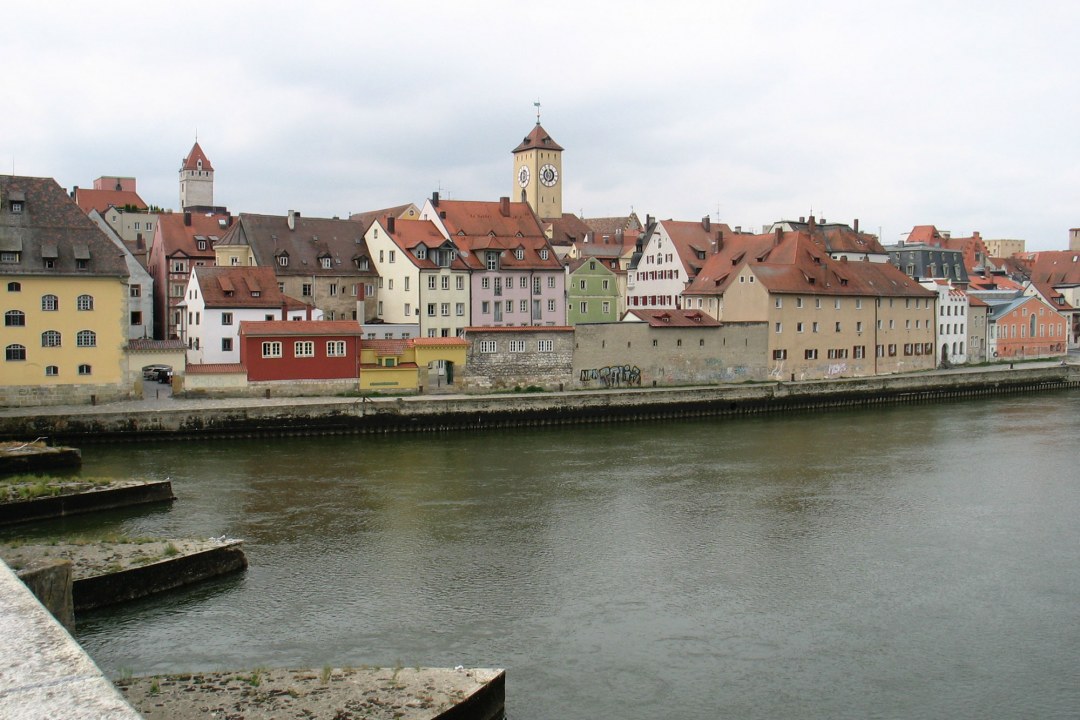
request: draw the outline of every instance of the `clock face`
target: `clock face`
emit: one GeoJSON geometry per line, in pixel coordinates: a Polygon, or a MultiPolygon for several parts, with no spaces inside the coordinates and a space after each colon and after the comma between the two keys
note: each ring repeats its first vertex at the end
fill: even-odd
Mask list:
{"type": "Polygon", "coordinates": [[[529,170],[527,166],[522,166],[519,171],[518,176],[518,182],[521,188],[525,188],[529,184],[530,178],[530,174],[529,170]]]}
{"type": "Polygon", "coordinates": [[[555,185],[558,180],[558,171],[553,165],[547,164],[540,169],[539,175],[541,182],[548,187],[555,185]]]}

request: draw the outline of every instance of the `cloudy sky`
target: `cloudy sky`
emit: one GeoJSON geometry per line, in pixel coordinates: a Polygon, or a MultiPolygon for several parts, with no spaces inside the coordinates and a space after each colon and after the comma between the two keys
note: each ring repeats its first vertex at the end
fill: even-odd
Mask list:
{"type": "Polygon", "coordinates": [[[1057,1],[765,2],[500,2],[277,2],[273,0],[160,3],[103,1],[95,3],[22,3],[4,8],[5,95],[0,118],[0,172],[54,177],[63,186],[89,186],[99,175],[134,175],[145,202],[177,208],[179,163],[197,137],[216,170],[215,201],[233,211],[330,217],[422,200],[436,190],[453,199],[493,200],[512,191],[512,150],[535,123],[534,101],[540,100],[543,126],[564,148],[564,210],[591,216],[637,213],[691,220],[706,216],[746,228],[813,213],[831,220],[854,220],[891,243],[918,223],[989,238],[1024,238],[1030,249],[1064,249],[1070,227],[1080,226],[1080,42],[1080,3],[1057,1]]]}

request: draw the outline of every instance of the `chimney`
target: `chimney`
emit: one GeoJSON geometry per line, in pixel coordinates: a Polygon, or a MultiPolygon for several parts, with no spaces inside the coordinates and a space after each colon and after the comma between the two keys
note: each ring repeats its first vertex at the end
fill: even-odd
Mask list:
{"type": "Polygon", "coordinates": [[[975,240],[979,240],[980,239],[980,235],[979,231],[973,231],[973,237],[975,240]]]}
{"type": "Polygon", "coordinates": [[[711,230],[711,216],[707,215],[702,218],[702,224],[703,230],[708,234],[711,230]]]}
{"type": "Polygon", "coordinates": [[[615,232],[615,239],[617,244],[621,247],[624,241],[624,230],[621,228],[617,228],[615,232]]]}
{"type": "Polygon", "coordinates": [[[281,320],[285,321],[288,320],[288,314],[287,301],[283,298],[281,305],[281,320]]]}
{"type": "Polygon", "coordinates": [[[774,247],[777,246],[781,243],[783,235],[783,231],[781,227],[778,226],[775,231],[774,247]]]}
{"type": "Polygon", "coordinates": [[[439,214],[440,219],[446,219],[446,212],[444,211],[440,211],[439,214]]]}
{"type": "Polygon", "coordinates": [[[724,234],[722,229],[717,229],[717,236],[715,246],[715,250],[718,254],[723,249],[724,243],[724,234]]]}
{"type": "Polygon", "coordinates": [[[386,218],[386,231],[392,235],[395,231],[395,217],[389,214],[386,218]]]}
{"type": "Polygon", "coordinates": [[[854,219],[853,228],[855,233],[859,233],[859,220],[860,219],[856,218],[854,219]]]}
{"type": "Polygon", "coordinates": [[[815,229],[815,217],[811,214],[808,219],[808,227],[811,232],[815,229]]]}
{"type": "Polygon", "coordinates": [[[436,209],[439,205],[439,194],[437,191],[432,193],[431,203],[436,209]]]}
{"type": "Polygon", "coordinates": [[[70,195],[72,199],[76,198],[79,187],[75,185],[70,195]]]}
{"type": "Polygon", "coordinates": [[[800,216],[799,218],[799,222],[801,223],[805,223],[806,219],[805,216],[800,216]]]}
{"type": "Polygon", "coordinates": [[[184,225],[190,227],[192,223],[192,215],[190,211],[186,211],[184,214],[184,225]]]}
{"type": "Polygon", "coordinates": [[[295,231],[295,215],[293,210],[289,209],[287,216],[287,226],[290,231],[295,231]]]}
{"type": "Polygon", "coordinates": [[[741,225],[738,225],[734,227],[734,232],[737,233],[737,234],[742,232],[742,228],[741,225]]]}
{"type": "Polygon", "coordinates": [[[510,217],[510,200],[508,196],[502,196],[499,201],[500,205],[500,214],[505,217],[510,217]]]}

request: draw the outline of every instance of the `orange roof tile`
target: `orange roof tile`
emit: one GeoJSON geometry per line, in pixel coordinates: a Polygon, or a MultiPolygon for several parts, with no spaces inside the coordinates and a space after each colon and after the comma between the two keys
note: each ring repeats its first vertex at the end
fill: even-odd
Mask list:
{"type": "Polygon", "coordinates": [[[196,141],[186,157],[182,161],[182,170],[200,170],[211,171],[214,169],[198,142],[196,141]],[[199,161],[202,161],[200,166],[199,161]]]}
{"type": "Polygon", "coordinates": [[[104,190],[77,188],[75,192],[75,201],[83,212],[88,213],[95,209],[103,213],[111,207],[123,208],[131,206],[141,210],[146,210],[148,206],[136,192],[120,190],[104,190]]]}
{"type": "Polygon", "coordinates": [[[362,336],[362,329],[357,321],[294,320],[290,321],[272,320],[274,321],[240,321],[240,334],[250,336],[322,336],[326,335],[339,336],[362,336]]]}
{"type": "Polygon", "coordinates": [[[556,143],[542,127],[538,121],[534,128],[512,152],[516,153],[522,151],[534,149],[556,150],[560,151],[564,149],[556,143]]]}

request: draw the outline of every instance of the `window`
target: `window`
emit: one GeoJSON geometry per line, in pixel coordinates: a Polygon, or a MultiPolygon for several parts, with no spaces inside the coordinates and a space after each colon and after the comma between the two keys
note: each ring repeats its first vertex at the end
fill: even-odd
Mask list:
{"type": "Polygon", "coordinates": [[[781,308],[783,307],[783,303],[782,298],[778,297],[774,299],[774,307],[777,308],[781,308]]]}
{"type": "Polygon", "coordinates": [[[456,290],[464,290],[464,276],[458,274],[455,278],[455,284],[456,290]]]}
{"type": "Polygon", "coordinates": [[[481,308],[482,314],[490,314],[490,301],[482,301],[481,308]]]}
{"type": "MultiPolygon", "coordinates": [[[[436,276],[432,275],[428,275],[427,280],[427,288],[430,290],[436,290],[436,276]]],[[[486,289],[488,285],[488,278],[484,278],[482,281],[482,286],[486,289]]]]}
{"type": "Polygon", "coordinates": [[[556,286],[556,280],[554,276],[548,276],[547,281],[547,287],[550,289],[554,289],[556,286]]]}
{"type": "Polygon", "coordinates": [[[804,359],[809,360],[814,360],[818,359],[818,349],[806,349],[804,353],[804,359]]]}
{"type": "Polygon", "coordinates": [[[296,341],[294,344],[294,357],[314,357],[314,341],[296,341]]]}
{"type": "Polygon", "coordinates": [[[525,340],[510,340],[508,346],[508,351],[514,353],[518,353],[525,352],[525,340]]]}
{"type": "Polygon", "coordinates": [[[5,359],[8,361],[26,361],[26,347],[20,344],[11,344],[6,347],[5,354],[5,359]]]}
{"type": "Polygon", "coordinates": [[[797,333],[803,333],[804,331],[804,324],[803,322],[800,322],[796,323],[796,329],[797,333]]]}
{"type": "Polygon", "coordinates": [[[497,269],[498,265],[498,252],[488,252],[486,255],[486,265],[487,269],[492,271],[497,269]]]}
{"type": "Polygon", "coordinates": [[[22,311],[16,310],[10,310],[5,313],[5,326],[10,327],[20,327],[25,326],[25,315],[22,311]]]}
{"type": "Polygon", "coordinates": [[[586,314],[588,311],[588,305],[587,301],[582,301],[584,302],[580,302],[580,305],[579,310],[581,314],[586,314]]]}
{"type": "Polygon", "coordinates": [[[450,278],[447,274],[440,277],[440,286],[442,290],[449,290],[449,282],[450,278]]]}
{"type": "Polygon", "coordinates": [[[549,258],[549,252],[547,248],[544,248],[540,250],[539,254],[541,259],[544,260],[548,260],[549,258]]]}
{"type": "Polygon", "coordinates": [[[338,292],[338,286],[335,282],[329,285],[329,296],[336,296],[338,292]]]}
{"type": "Polygon", "coordinates": [[[787,349],[775,349],[772,356],[773,360],[787,360],[787,349]]]}
{"type": "Polygon", "coordinates": [[[554,312],[555,310],[555,300],[553,299],[548,299],[547,304],[547,308],[548,312],[554,312]]]}
{"type": "Polygon", "coordinates": [[[136,298],[141,297],[141,285],[137,284],[129,285],[129,297],[136,298]]]}
{"type": "Polygon", "coordinates": [[[579,279],[579,289],[583,291],[586,290],[586,286],[587,284],[585,279],[581,279],[580,281],[579,279]]]}
{"type": "Polygon", "coordinates": [[[82,311],[92,311],[94,308],[94,300],[93,296],[84,294],[77,297],[77,310],[82,311]]]}
{"type": "Polygon", "coordinates": [[[320,260],[321,267],[324,269],[331,269],[332,265],[332,257],[321,257],[320,260]]]}
{"type": "Polygon", "coordinates": [[[497,352],[497,341],[491,340],[482,340],[480,344],[480,352],[486,354],[491,354],[497,352]]]}
{"type": "MultiPolygon", "coordinates": [[[[186,261],[180,260],[174,260],[172,264],[172,273],[187,273],[187,268],[186,261]]],[[[287,259],[286,262],[281,264],[287,264],[287,259]]]]}
{"type": "Polygon", "coordinates": [[[801,297],[797,297],[796,300],[796,307],[798,308],[802,308],[803,306],[803,298],[801,297]]]}
{"type": "Polygon", "coordinates": [[[450,316],[450,303],[441,303],[440,308],[440,312],[441,316],[450,316]]]}
{"type": "Polygon", "coordinates": [[[96,347],[96,332],[89,330],[82,330],[77,333],[77,347],[96,347]]]}
{"type": "Polygon", "coordinates": [[[818,333],[819,331],[819,324],[817,321],[813,321],[815,322],[812,322],[812,332],[814,333],[818,333]]]}
{"type": "Polygon", "coordinates": [[[778,333],[782,333],[782,323],[780,322],[776,322],[775,325],[775,332],[778,333]]]}
{"type": "Polygon", "coordinates": [[[262,358],[278,358],[282,357],[282,343],[277,341],[269,341],[265,342],[262,342],[262,358]]]}
{"type": "Polygon", "coordinates": [[[394,250],[390,250],[389,253],[389,262],[391,263],[395,263],[396,259],[396,251],[394,250]]]}
{"type": "Polygon", "coordinates": [[[839,298],[834,299],[834,309],[835,309],[839,310],[841,306],[841,302],[839,298]]]}
{"type": "Polygon", "coordinates": [[[304,283],[302,286],[302,297],[312,297],[312,284],[308,283],[304,283]]]}
{"type": "Polygon", "coordinates": [[[524,260],[524,248],[517,248],[514,252],[515,258],[518,260],[524,260]]]}
{"type": "Polygon", "coordinates": [[[856,331],[860,333],[863,331],[863,322],[861,321],[857,321],[856,324],[856,331]]]}
{"type": "Polygon", "coordinates": [[[605,300],[602,304],[602,314],[606,315],[610,314],[610,302],[605,300]]]}
{"type": "Polygon", "coordinates": [[[83,376],[88,376],[92,374],[92,369],[91,365],[87,364],[80,364],[78,367],[78,375],[83,376]]]}
{"type": "Polygon", "coordinates": [[[538,341],[538,346],[537,348],[538,352],[553,352],[553,340],[547,339],[543,339],[538,341]]]}
{"type": "Polygon", "coordinates": [[[437,305],[434,303],[427,303],[427,317],[435,317],[437,313],[437,305]]]}
{"type": "Polygon", "coordinates": [[[233,312],[223,312],[221,315],[221,325],[233,325],[233,312]]]}
{"type": "Polygon", "coordinates": [[[233,349],[233,338],[222,338],[221,343],[221,350],[224,352],[231,352],[233,349]]]}
{"type": "Polygon", "coordinates": [[[897,354],[897,344],[888,344],[888,357],[895,357],[897,354]]]}
{"type": "Polygon", "coordinates": [[[21,292],[21,283],[12,281],[7,284],[7,292],[21,292]]]}
{"type": "Polygon", "coordinates": [[[60,347],[62,339],[61,332],[53,330],[49,330],[41,333],[41,343],[42,347],[60,347]]]}
{"type": "Polygon", "coordinates": [[[862,299],[856,299],[855,304],[855,308],[858,309],[862,309],[862,299]]]}
{"type": "Polygon", "coordinates": [[[842,322],[839,321],[835,322],[835,332],[839,333],[840,331],[841,333],[841,323],[842,322]]]}
{"type": "Polygon", "coordinates": [[[184,296],[184,286],[179,284],[170,284],[170,296],[176,298],[180,298],[184,296]]]}
{"type": "Polygon", "coordinates": [[[344,357],[346,354],[346,341],[327,341],[326,346],[326,351],[327,357],[344,357]]]}
{"type": "Polygon", "coordinates": [[[513,312],[513,301],[511,300],[506,300],[505,303],[505,312],[509,314],[513,312]]]}
{"type": "Polygon", "coordinates": [[[0,263],[18,263],[19,261],[20,253],[12,251],[2,251],[0,254],[0,263]]]}
{"type": "Polygon", "coordinates": [[[58,376],[59,372],[58,366],[50,365],[51,366],[46,366],[45,371],[46,376],[53,377],[58,376]]]}

